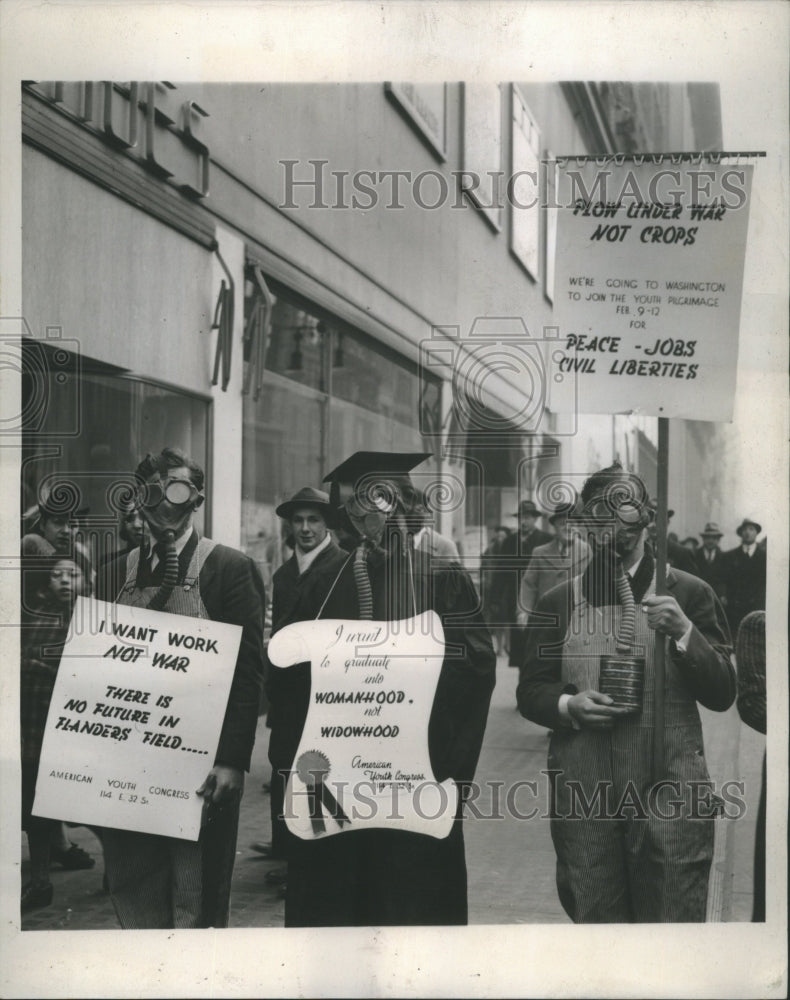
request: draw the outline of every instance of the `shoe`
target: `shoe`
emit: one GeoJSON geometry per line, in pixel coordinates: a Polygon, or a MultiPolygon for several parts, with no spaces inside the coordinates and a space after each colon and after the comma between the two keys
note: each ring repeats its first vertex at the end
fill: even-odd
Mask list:
{"type": "Polygon", "coordinates": [[[37,884],[29,883],[22,888],[21,903],[21,912],[24,913],[32,910],[49,906],[52,902],[53,898],[53,887],[51,882],[37,884]]]}
{"type": "Polygon", "coordinates": [[[271,841],[269,842],[256,842],[250,845],[252,850],[265,857],[273,857],[273,846],[271,841]]]}
{"type": "Polygon", "coordinates": [[[287,880],[287,868],[280,868],[267,872],[264,876],[264,882],[269,885],[278,886],[284,886],[287,880]]]}
{"type": "Polygon", "coordinates": [[[59,863],[65,870],[81,870],[90,869],[95,866],[95,859],[76,844],[72,843],[67,850],[55,851],[51,851],[51,861],[59,863]]]}

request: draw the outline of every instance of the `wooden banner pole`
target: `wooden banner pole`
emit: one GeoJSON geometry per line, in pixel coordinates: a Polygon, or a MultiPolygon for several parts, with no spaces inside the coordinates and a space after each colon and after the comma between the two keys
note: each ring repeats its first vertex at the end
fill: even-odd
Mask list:
{"type": "MultiPolygon", "coordinates": [[[[669,418],[658,417],[657,503],[656,548],[656,594],[661,595],[666,593],[667,544],[668,520],[667,515],[668,497],[669,418]]],[[[654,783],[663,779],[665,770],[665,673],[667,637],[657,632],[655,646],[654,669],[654,717],[652,765],[652,778],[654,783]]]]}

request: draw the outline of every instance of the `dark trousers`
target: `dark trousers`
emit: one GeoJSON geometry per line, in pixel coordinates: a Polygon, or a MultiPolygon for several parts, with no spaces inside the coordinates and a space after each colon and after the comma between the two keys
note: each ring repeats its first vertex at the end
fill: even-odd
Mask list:
{"type": "Polygon", "coordinates": [[[456,820],[448,837],[442,840],[425,835],[397,830],[366,830],[337,834],[314,841],[304,841],[294,837],[295,846],[290,855],[285,914],[285,927],[429,925],[460,925],[468,923],[467,888],[462,821],[456,820]]]}

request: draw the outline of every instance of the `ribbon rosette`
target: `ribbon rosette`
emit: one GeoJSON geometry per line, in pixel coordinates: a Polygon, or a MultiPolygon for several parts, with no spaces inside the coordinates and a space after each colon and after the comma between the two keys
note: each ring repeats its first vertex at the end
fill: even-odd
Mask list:
{"type": "Polygon", "coordinates": [[[325,833],[325,824],[321,808],[322,804],[333,819],[342,827],[345,822],[350,825],[350,820],[333,794],[325,784],[325,780],[330,772],[330,761],[322,751],[313,750],[302,753],[297,762],[297,774],[308,790],[311,823],[315,834],[325,833]]]}

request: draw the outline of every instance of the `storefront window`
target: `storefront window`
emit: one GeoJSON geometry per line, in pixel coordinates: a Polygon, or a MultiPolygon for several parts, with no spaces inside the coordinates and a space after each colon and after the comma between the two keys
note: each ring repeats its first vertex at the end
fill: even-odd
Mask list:
{"type": "MultiPolygon", "coordinates": [[[[356,450],[430,451],[420,433],[420,378],[416,367],[369,337],[273,282],[266,282],[274,296],[261,392],[256,403],[253,392],[244,397],[242,532],[244,549],[257,561],[267,584],[287,553],[284,529],[274,512],[277,505],[305,485],[321,487],[324,474],[356,450]]],[[[256,284],[248,281],[244,308],[248,316],[255,307],[256,284]]],[[[437,467],[432,459],[420,467],[418,479],[437,467]]]]}
{"type": "MultiPolygon", "coordinates": [[[[89,359],[72,356],[64,363],[51,364],[45,344],[29,343],[24,353],[23,390],[23,413],[29,418],[23,430],[22,492],[21,505],[23,514],[37,503],[41,489],[45,492],[55,481],[69,481],[81,505],[90,508],[84,522],[85,534],[90,537],[94,558],[101,558],[115,541],[119,497],[140,459],[169,445],[181,449],[205,469],[208,461],[209,400],[113,372],[89,359]]],[[[195,524],[202,532],[209,523],[211,484],[207,483],[207,501],[196,513],[195,524]]]]}

